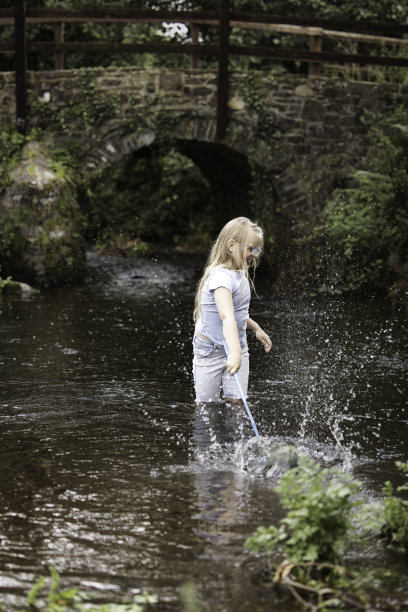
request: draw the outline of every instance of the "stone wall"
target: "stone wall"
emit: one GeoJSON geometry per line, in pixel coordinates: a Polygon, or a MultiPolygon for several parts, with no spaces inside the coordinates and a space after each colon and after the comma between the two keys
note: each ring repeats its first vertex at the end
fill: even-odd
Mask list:
{"type": "MultiPolygon", "coordinates": [[[[215,72],[199,70],[177,71],[154,69],[86,69],[74,71],[30,72],[28,79],[29,128],[41,127],[43,131],[43,141],[48,150],[74,143],[78,147],[79,167],[78,181],[85,180],[87,175],[138,150],[171,140],[196,162],[212,181],[227,181],[224,191],[233,193],[233,198],[248,198],[244,183],[250,181],[250,167],[269,167],[268,181],[273,182],[274,204],[283,213],[293,233],[301,234],[304,228],[317,222],[326,200],[336,186],[346,185],[351,172],[358,167],[366,149],[367,134],[372,121],[366,117],[366,111],[384,115],[391,112],[395,106],[408,104],[408,86],[370,83],[286,75],[234,73],[231,77],[229,104],[229,123],[225,138],[221,142],[216,139],[216,110],[217,80],[215,72]]],[[[0,128],[15,121],[14,77],[13,73],[2,73],[0,77],[0,128]]]]}
{"type": "MultiPolygon", "coordinates": [[[[275,164],[275,188],[281,204],[292,217],[319,210],[334,187],[342,183],[364,154],[367,128],[364,111],[387,114],[397,105],[408,103],[408,85],[378,84],[288,75],[276,76],[261,73],[257,75],[255,84],[244,73],[232,74],[229,105],[229,129],[222,144],[237,153],[250,157],[261,165],[272,158],[275,164]],[[264,130],[263,119],[268,123],[264,130]]],[[[141,147],[152,145],[162,137],[160,130],[167,129],[162,117],[167,117],[169,130],[181,140],[216,143],[216,73],[198,70],[175,71],[122,68],[117,70],[99,69],[29,73],[28,88],[31,127],[46,127],[48,140],[58,142],[62,134],[81,142],[83,165],[92,168],[110,162],[141,147]]],[[[14,98],[14,75],[5,73],[0,76],[0,122],[13,121],[15,105],[14,98]]]]}

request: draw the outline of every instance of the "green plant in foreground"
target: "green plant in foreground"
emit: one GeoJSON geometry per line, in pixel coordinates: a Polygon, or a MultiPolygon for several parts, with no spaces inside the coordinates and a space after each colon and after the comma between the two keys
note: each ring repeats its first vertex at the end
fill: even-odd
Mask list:
{"type": "Polygon", "coordinates": [[[270,553],[279,545],[282,549],[288,561],[294,563],[322,561],[333,562],[337,560],[340,548],[347,543],[349,533],[352,527],[351,518],[352,510],[360,503],[353,498],[359,489],[359,484],[352,481],[351,476],[335,469],[323,468],[318,464],[303,458],[298,468],[290,470],[282,476],[276,488],[284,508],[288,510],[287,514],[280,522],[279,527],[259,527],[255,535],[246,541],[246,547],[256,552],[263,549],[270,553]]]}
{"type": "MultiPolygon", "coordinates": [[[[94,604],[88,603],[92,596],[88,594],[81,592],[75,587],[67,590],[61,589],[60,582],[60,577],[56,569],[50,565],[50,578],[40,577],[32,588],[27,596],[27,606],[17,612],[131,612],[143,612],[143,604],[156,603],[157,599],[146,592],[135,597],[133,602],[127,603],[120,603],[94,604]],[[48,593],[43,592],[49,582],[48,593]]],[[[6,609],[0,600],[0,612],[6,609]]]]}
{"type": "MultiPolygon", "coordinates": [[[[380,503],[364,503],[355,498],[361,484],[352,480],[350,475],[331,468],[323,468],[307,459],[303,459],[299,467],[291,470],[282,476],[277,487],[281,503],[288,512],[277,527],[261,527],[246,541],[245,546],[257,553],[264,551],[269,555],[279,547],[284,554],[284,561],[273,570],[274,582],[286,585],[297,600],[310,609],[322,611],[347,608],[368,610],[378,602],[381,608],[384,601],[388,605],[391,596],[384,591],[384,582],[391,577],[392,572],[381,568],[358,571],[339,565],[339,557],[357,531],[385,536],[389,541],[392,548],[400,552],[408,552],[408,501],[394,496],[391,483],[385,483],[383,490],[386,498],[380,503]]],[[[396,462],[397,467],[408,475],[408,463],[396,462]]],[[[408,490],[408,482],[396,489],[399,493],[408,490]]],[[[392,609],[400,609],[398,601],[392,609]]]]}
{"type": "MultiPolygon", "coordinates": [[[[387,481],[382,489],[385,496],[383,518],[384,520],[382,530],[383,535],[388,539],[391,547],[399,552],[408,553],[408,501],[393,495],[394,490],[391,483],[387,481]]],[[[408,462],[396,462],[397,467],[406,474],[408,475],[408,462]]],[[[397,487],[396,492],[408,491],[408,481],[404,485],[397,487]]]]}

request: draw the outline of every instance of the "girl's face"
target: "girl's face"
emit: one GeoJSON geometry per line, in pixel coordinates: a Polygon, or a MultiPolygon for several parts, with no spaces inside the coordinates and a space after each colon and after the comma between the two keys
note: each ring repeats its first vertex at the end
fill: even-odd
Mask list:
{"type": "MultiPolygon", "coordinates": [[[[261,252],[260,245],[260,239],[257,233],[251,231],[248,237],[247,242],[245,246],[245,256],[248,264],[259,256],[261,252]]],[[[242,268],[242,245],[234,240],[229,241],[229,248],[235,263],[237,269],[242,268]]]]}
{"type": "Polygon", "coordinates": [[[246,258],[248,263],[249,263],[259,257],[262,251],[261,245],[261,241],[259,235],[255,232],[251,231],[248,237],[248,242],[246,246],[246,258]]]}

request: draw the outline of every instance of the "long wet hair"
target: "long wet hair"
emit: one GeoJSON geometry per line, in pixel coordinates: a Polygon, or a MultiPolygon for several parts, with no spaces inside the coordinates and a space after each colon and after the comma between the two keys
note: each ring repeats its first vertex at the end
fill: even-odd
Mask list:
{"type": "Polygon", "coordinates": [[[241,255],[240,267],[250,282],[253,288],[253,278],[249,278],[249,266],[253,269],[253,277],[258,262],[258,258],[252,259],[250,264],[248,264],[246,255],[249,235],[253,232],[258,236],[258,247],[263,248],[263,229],[245,217],[238,217],[231,220],[224,226],[213,244],[201,279],[198,283],[195,300],[194,319],[195,321],[199,318],[201,309],[201,294],[205,283],[211,271],[217,268],[223,268],[236,270],[236,264],[228,247],[228,242],[232,239],[236,241],[240,246],[240,257],[241,255]]]}

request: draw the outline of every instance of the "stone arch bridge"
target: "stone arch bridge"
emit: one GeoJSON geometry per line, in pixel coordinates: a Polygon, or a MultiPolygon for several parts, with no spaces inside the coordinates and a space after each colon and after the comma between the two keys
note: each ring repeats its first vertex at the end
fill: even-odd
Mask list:
{"type": "MultiPolygon", "coordinates": [[[[24,167],[13,171],[12,205],[10,187],[3,195],[0,205],[0,215],[27,200],[27,188],[34,190],[37,201],[42,201],[41,188],[58,177],[51,164],[44,179],[47,161],[44,149],[51,151],[70,141],[77,143],[80,181],[129,155],[137,154],[165,143],[172,143],[193,160],[212,183],[217,183],[224,196],[226,218],[244,213],[250,214],[249,188],[255,168],[267,169],[274,201],[266,204],[280,208],[293,231],[316,220],[328,196],[336,186],[343,185],[365,152],[369,124],[365,117],[365,110],[386,115],[397,105],[407,105],[408,85],[381,84],[289,75],[231,73],[227,133],[221,141],[216,136],[216,112],[217,76],[215,72],[202,70],[127,69],[86,69],[75,71],[30,72],[28,82],[28,99],[31,128],[42,127],[42,145],[29,145],[22,162],[24,167]],[[24,184],[25,196],[18,197],[18,182],[24,184]]],[[[1,125],[10,123],[14,114],[14,74],[4,73],[0,75],[1,125]]],[[[52,284],[70,276],[62,273],[48,275],[46,266],[27,275],[40,283],[44,277],[52,284]]],[[[43,221],[39,221],[38,229],[24,230],[30,245],[43,221]]],[[[57,236],[65,231],[61,228],[50,234],[57,236]]]]}

